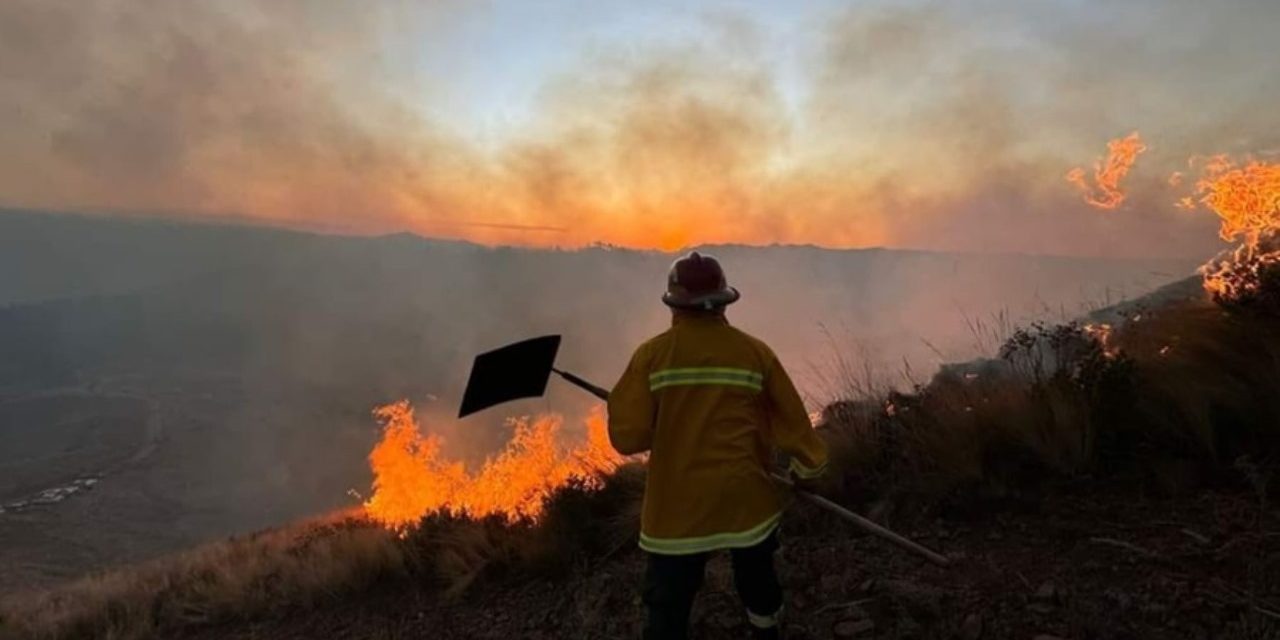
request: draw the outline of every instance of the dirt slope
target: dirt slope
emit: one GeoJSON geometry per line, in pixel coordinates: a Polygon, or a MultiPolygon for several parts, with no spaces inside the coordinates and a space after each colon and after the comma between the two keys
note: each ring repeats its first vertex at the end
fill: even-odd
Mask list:
{"type": "MultiPolygon", "coordinates": [[[[940,516],[917,517],[905,530],[955,559],[953,569],[936,568],[801,505],[789,516],[786,543],[778,562],[788,589],[788,638],[810,638],[1254,638],[1280,638],[1280,535],[1274,510],[1260,523],[1258,500],[1247,491],[1206,491],[1174,499],[1150,498],[1132,486],[1083,486],[1067,489],[1035,503],[963,508],[940,516]]],[[[441,598],[416,589],[387,590],[325,609],[258,623],[202,629],[195,638],[245,638],[631,638],[638,637],[642,611],[636,592],[644,566],[641,553],[628,549],[596,566],[576,568],[569,579],[489,584],[455,598],[441,598]]],[[[743,638],[747,631],[731,585],[726,558],[712,563],[694,615],[694,637],[708,639],[743,638]]]]}

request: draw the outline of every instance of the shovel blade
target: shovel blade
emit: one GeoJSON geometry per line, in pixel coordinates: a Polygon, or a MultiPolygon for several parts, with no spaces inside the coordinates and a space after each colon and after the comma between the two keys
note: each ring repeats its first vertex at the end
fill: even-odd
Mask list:
{"type": "Polygon", "coordinates": [[[478,355],[475,359],[465,391],[459,413],[460,418],[505,402],[523,398],[538,397],[544,394],[561,340],[560,335],[548,335],[515,343],[478,355]]]}

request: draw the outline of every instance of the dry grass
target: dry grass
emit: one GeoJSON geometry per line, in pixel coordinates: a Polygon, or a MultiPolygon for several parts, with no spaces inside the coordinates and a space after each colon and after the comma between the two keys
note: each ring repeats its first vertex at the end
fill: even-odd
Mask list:
{"type": "Polygon", "coordinates": [[[166,628],[236,617],[253,617],[283,606],[310,605],[410,570],[411,560],[392,534],[352,518],[337,516],[327,519],[207,545],[185,553],[132,567],[87,577],[60,588],[12,597],[3,603],[5,630],[36,638],[92,637],[99,638],[134,638],[150,636],[166,628]]]}
{"type": "Polygon", "coordinates": [[[1154,491],[1177,492],[1206,481],[1242,482],[1236,461],[1245,455],[1256,477],[1269,477],[1280,448],[1280,352],[1280,324],[1273,315],[1245,309],[1226,309],[1204,299],[1184,301],[1155,310],[1134,311],[1124,325],[1109,333],[1075,323],[1054,326],[1036,325],[1012,333],[995,358],[944,367],[931,381],[908,392],[867,392],[828,406],[823,417],[851,500],[888,497],[930,503],[940,498],[1004,496],[1032,492],[1044,482],[1125,473],[1154,491]]]}
{"type": "Polygon", "coordinates": [[[1166,446],[1177,446],[1184,454],[1204,456],[1217,463],[1230,463],[1236,456],[1248,453],[1274,451],[1280,425],[1280,396],[1273,391],[1280,388],[1280,325],[1274,317],[1224,309],[1208,304],[1198,304],[1151,315],[1119,336],[1122,345],[1139,363],[1137,378],[1143,393],[1135,398],[1135,412],[1147,424],[1158,428],[1166,446]]]}
{"type": "Polygon", "coordinates": [[[445,514],[429,515],[405,540],[405,545],[431,561],[424,566],[424,576],[447,596],[457,595],[482,578],[517,579],[529,576],[563,574],[634,543],[638,534],[640,505],[643,492],[644,472],[642,465],[632,463],[621,467],[605,479],[602,488],[589,488],[586,483],[574,482],[552,494],[540,521],[510,523],[498,517],[477,520],[445,514]]]}
{"type": "Polygon", "coordinates": [[[216,543],[133,567],[102,573],[47,591],[17,595],[0,602],[0,637],[129,639],[172,635],[176,629],[257,618],[286,611],[320,607],[353,593],[413,582],[417,587],[437,590],[442,598],[461,593],[481,578],[518,577],[563,571],[607,555],[622,544],[632,544],[639,519],[633,512],[642,490],[643,470],[629,465],[607,479],[602,489],[592,491],[577,483],[555,493],[542,521],[510,524],[497,519],[478,521],[435,515],[402,537],[351,513],[216,543]]]}

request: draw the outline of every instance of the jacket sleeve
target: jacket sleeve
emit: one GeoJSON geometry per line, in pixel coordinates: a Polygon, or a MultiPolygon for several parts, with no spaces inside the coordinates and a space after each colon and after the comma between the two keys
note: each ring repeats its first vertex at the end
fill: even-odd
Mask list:
{"type": "Polygon", "coordinates": [[[609,394],[608,405],[608,433],[611,444],[621,455],[631,455],[648,451],[651,447],[656,413],[655,400],[649,386],[649,375],[647,359],[644,354],[645,350],[642,346],[633,356],[628,366],[609,394]]]}
{"type": "Polygon", "coordinates": [[[767,368],[764,382],[771,435],[775,445],[791,457],[790,471],[802,479],[813,479],[821,476],[826,472],[828,461],[828,448],[825,442],[814,430],[802,400],[785,370],[775,355],[770,352],[766,354],[770,363],[767,368]]]}

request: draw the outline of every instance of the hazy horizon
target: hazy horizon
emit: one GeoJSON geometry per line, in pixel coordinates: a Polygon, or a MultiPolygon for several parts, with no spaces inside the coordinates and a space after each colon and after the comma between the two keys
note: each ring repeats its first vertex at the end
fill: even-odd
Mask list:
{"type": "Polygon", "coordinates": [[[62,209],[33,209],[0,204],[0,216],[44,216],[182,226],[258,230],[336,238],[360,238],[371,239],[410,236],[424,241],[454,243],[492,249],[516,249],[562,251],[575,251],[599,248],[676,256],[695,249],[723,247],[762,248],[810,248],[825,251],[890,251],[958,255],[1019,256],[1068,259],[1171,260],[1203,261],[1207,256],[1200,254],[1149,256],[1100,256],[1088,253],[1050,253],[1013,249],[984,250],[980,248],[948,250],[923,246],[888,246],[884,245],[844,246],[824,244],[820,242],[740,242],[698,243],[671,248],[618,245],[602,241],[565,245],[542,245],[430,234],[424,231],[407,228],[365,232],[311,227],[241,216],[190,215],[173,212],[163,213],[62,209]]]}
{"type": "Polygon", "coordinates": [[[1280,50],[1272,32],[1280,6],[1263,0],[1215,3],[1145,0],[1118,6],[1098,0],[1053,2],[877,0],[866,3],[620,3],[386,2],[356,6],[341,2],[235,0],[214,5],[143,0],[21,1],[0,6],[0,139],[8,151],[0,161],[0,204],[25,208],[130,211],[187,218],[242,218],[284,227],[375,234],[402,229],[429,236],[525,246],[580,246],[594,242],[660,250],[705,243],[785,243],[1129,257],[1205,256],[1217,253],[1214,214],[1173,206],[1186,191],[1167,182],[1194,157],[1218,152],[1269,158],[1280,152],[1275,66],[1280,50]],[[1100,161],[1110,140],[1139,130],[1147,148],[1119,186],[1129,196],[1117,211],[1090,208],[1064,175],[1100,161]]]}

